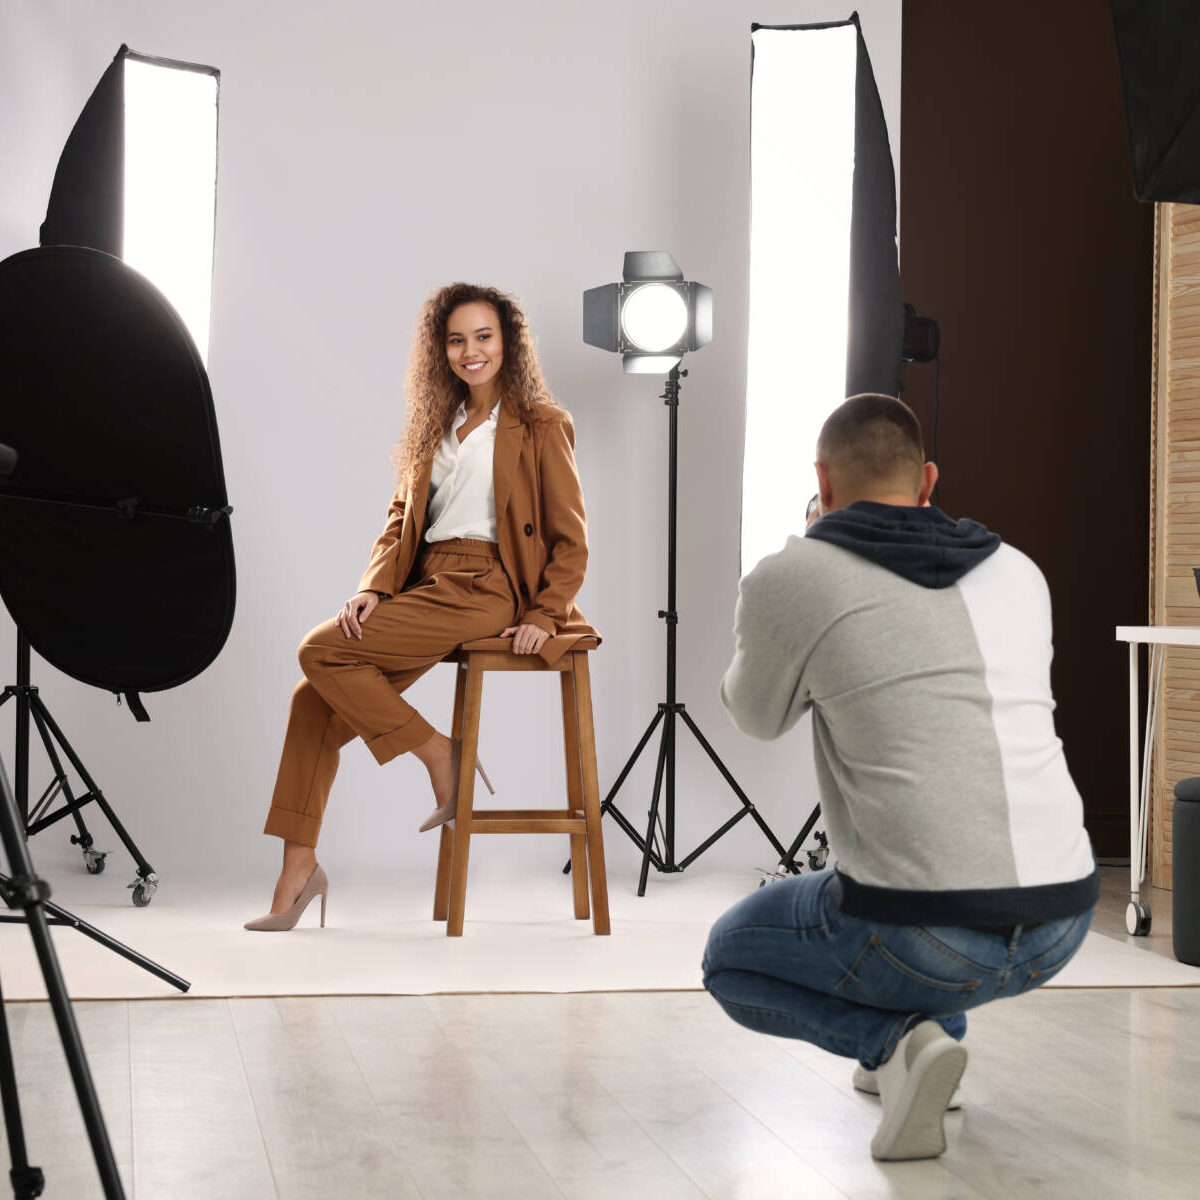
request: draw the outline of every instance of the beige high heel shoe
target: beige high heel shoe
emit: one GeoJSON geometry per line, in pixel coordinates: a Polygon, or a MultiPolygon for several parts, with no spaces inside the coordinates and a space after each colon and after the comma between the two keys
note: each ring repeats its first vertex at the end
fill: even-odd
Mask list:
{"type": "MultiPolygon", "coordinates": [[[[445,805],[434,808],[419,828],[419,832],[425,832],[442,825],[453,819],[456,813],[457,797],[457,785],[461,755],[461,742],[456,738],[453,743],[453,773],[455,781],[455,789],[450,801],[445,805]]],[[[495,795],[495,789],[477,756],[476,761],[476,769],[490,795],[495,795]]]]}
{"type": "Polygon", "coordinates": [[[284,912],[276,914],[269,914],[245,923],[244,929],[254,931],[287,931],[293,928],[308,905],[318,894],[321,899],[320,926],[325,927],[326,904],[328,887],[328,879],[322,867],[318,863],[294,903],[284,912]]]}

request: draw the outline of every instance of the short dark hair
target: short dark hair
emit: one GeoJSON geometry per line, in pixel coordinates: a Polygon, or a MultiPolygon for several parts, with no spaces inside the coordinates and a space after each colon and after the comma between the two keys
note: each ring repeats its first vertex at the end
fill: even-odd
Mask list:
{"type": "Polygon", "coordinates": [[[896,397],[873,393],[864,393],[849,398],[826,419],[818,438],[817,459],[850,476],[858,484],[876,483],[904,478],[917,483],[925,460],[923,441],[919,421],[911,409],[896,397]]]}

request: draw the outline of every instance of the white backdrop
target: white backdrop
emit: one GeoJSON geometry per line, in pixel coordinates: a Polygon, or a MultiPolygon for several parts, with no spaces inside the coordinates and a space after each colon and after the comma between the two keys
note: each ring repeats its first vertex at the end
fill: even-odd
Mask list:
{"type": "MultiPolygon", "coordinates": [[[[403,423],[403,378],[412,324],[426,294],[454,278],[493,283],[523,298],[553,393],[574,414],[591,537],[591,565],[579,604],[606,639],[592,666],[602,790],[610,785],[663,696],[665,566],[667,418],[658,377],[623,377],[618,360],[580,342],[582,290],[618,278],[624,249],[665,249],[715,293],[715,342],[689,358],[680,417],[679,696],[785,843],[816,800],[807,728],[770,745],[743,739],[721,710],[716,688],[729,659],[736,590],[749,246],[749,25],[841,19],[858,7],[898,155],[901,0],[610,0],[600,5],[462,0],[453,6],[361,0],[329,4],[233,0],[0,0],[0,258],[35,245],[57,159],[78,112],[119,45],[221,69],[220,151],[211,373],[234,523],[240,594],[233,633],[217,664],[188,686],[145,697],[153,723],[139,726],[110,696],[64,678],[35,657],[35,682],[165,882],[260,878],[267,899],[279,843],[260,834],[273,782],[301,636],[353,592],[393,489],[389,453],[403,423]]],[[[423,768],[409,755],[381,770],[358,742],[345,750],[319,853],[334,877],[431,870],[437,837],[415,833],[431,802],[423,768]]],[[[562,781],[555,680],[534,676],[496,680],[485,691],[481,754],[506,804],[555,799],[562,781]]],[[[681,856],[736,810],[737,802],[689,736],[680,731],[678,805],[681,856]]],[[[485,840],[473,856],[473,870],[553,869],[563,858],[558,839],[485,840]]],[[[773,866],[771,849],[748,818],[692,868],[773,866]]],[[[35,861],[46,876],[82,870],[64,823],[34,840],[35,861]]],[[[436,667],[409,695],[444,730],[448,724],[453,673],[436,667]]],[[[103,821],[88,811],[99,845],[113,850],[109,873],[88,885],[116,901],[132,870],[103,821]]],[[[654,771],[650,751],[621,792],[621,808],[642,824],[654,771]]],[[[637,853],[615,825],[605,823],[610,867],[631,867],[637,853]]],[[[0,614],[0,684],[12,681],[15,634],[6,613],[0,614]]],[[[4,706],[0,742],[11,771],[12,705],[4,706]]],[[[89,581],[64,574],[63,587],[86,605],[89,581]]],[[[797,469],[807,470],[811,448],[797,447],[797,469]]]]}

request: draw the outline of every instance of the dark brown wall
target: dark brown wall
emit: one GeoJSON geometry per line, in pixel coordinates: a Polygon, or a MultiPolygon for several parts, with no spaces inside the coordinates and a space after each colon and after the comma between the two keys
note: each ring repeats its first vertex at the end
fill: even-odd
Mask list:
{"type": "MultiPolygon", "coordinates": [[[[905,300],[939,321],[942,333],[940,459],[944,482],[939,502],[951,515],[976,517],[1033,558],[1047,575],[1054,607],[1057,726],[1085,805],[1088,826],[1098,855],[1128,854],[1127,658],[1114,642],[1114,625],[1146,621],[1153,212],[1133,199],[1109,6],[1099,0],[1055,0],[1017,19],[1011,6],[944,0],[904,0],[900,265],[905,300]]],[[[904,393],[932,435],[934,367],[909,366],[904,393]]]]}

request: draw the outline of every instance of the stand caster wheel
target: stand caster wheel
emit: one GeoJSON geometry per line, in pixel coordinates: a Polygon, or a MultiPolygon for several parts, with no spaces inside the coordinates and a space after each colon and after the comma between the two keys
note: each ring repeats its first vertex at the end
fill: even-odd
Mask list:
{"type": "Polygon", "coordinates": [[[106,863],[105,862],[106,852],[100,852],[86,849],[83,853],[85,868],[88,873],[94,875],[98,875],[104,872],[106,863]]]}
{"type": "Polygon", "coordinates": [[[809,867],[813,872],[825,869],[828,860],[829,852],[827,835],[822,831],[814,835],[818,844],[816,848],[807,851],[807,858],[809,867]]]}
{"type": "Polygon", "coordinates": [[[770,884],[775,883],[790,877],[791,873],[786,867],[781,864],[772,871],[767,871],[761,868],[757,868],[760,878],[757,886],[761,888],[770,884]]]}
{"type": "Polygon", "coordinates": [[[1149,905],[1143,901],[1135,901],[1131,900],[1127,906],[1125,920],[1127,932],[1132,936],[1148,936],[1151,928],[1152,915],[1149,905]]]}
{"type": "Polygon", "coordinates": [[[157,889],[157,877],[154,873],[144,878],[136,877],[128,886],[132,893],[132,903],[137,907],[145,907],[149,905],[157,889]]]}

